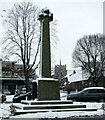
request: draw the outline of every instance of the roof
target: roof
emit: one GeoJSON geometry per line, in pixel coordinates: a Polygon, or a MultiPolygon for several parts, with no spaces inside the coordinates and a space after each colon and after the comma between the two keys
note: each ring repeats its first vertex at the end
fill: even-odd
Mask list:
{"type": "Polygon", "coordinates": [[[69,70],[67,71],[67,75],[64,77],[67,77],[69,82],[77,82],[81,81],[88,80],[89,75],[85,74],[87,73],[82,73],[84,72],[80,69],[75,69],[73,70],[69,70]],[[75,70],[76,73],[74,75],[73,72],[75,70]]]}
{"type": "Polygon", "coordinates": [[[80,70],[75,70],[76,72],[77,73],[73,74],[73,70],[68,70],[67,73],[67,77],[69,82],[73,82],[82,81],[82,71],[80,70]]]}

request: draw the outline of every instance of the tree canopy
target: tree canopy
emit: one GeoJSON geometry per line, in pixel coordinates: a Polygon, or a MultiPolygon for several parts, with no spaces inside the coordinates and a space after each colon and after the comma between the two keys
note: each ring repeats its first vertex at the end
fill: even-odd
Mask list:
{"type": "MultiPolygon", "coordinates": [[[[6,21],[7,30],[6,31],[3,38],[3,51],[2,58],[11,60],[11,59],[16,61],[17,62],[22,62],[24,69],[24,74],[26,81],[26,86],[28,92],[30,88],[29,83],[29,78],[32,74],[32,69],[34,66],[34,70],[37,68],[40,62],[39,52],[40,50],[40,23],[38,20],[39,13],[41,10],[36,6],[33,3],[29,2],[19,2],[21,3],[16,3],[12,9],[8,11],[8,15],[5,21],[6,21]]],[[[56,22],[53,22],[51,26],[51,39],[56,39],[56,22]]],[[[54,42],[57,43],[57,41],[54,42]]]]}
{"type": "Polygon", "coordinates": [[[105,36],[101,34],[97,34],[95,35],[89,35],[85,36],[77,41],[77,43],[74,51],[73,54],[72,59],[73,57],[73,65],[76,67],[80,67],[84,70],[90,74],[90,78],[91,76],[94,82],[94,85],[97,86],[98,84],[98,82],[103,74],[104,74],[105,68],[105,36]]]}

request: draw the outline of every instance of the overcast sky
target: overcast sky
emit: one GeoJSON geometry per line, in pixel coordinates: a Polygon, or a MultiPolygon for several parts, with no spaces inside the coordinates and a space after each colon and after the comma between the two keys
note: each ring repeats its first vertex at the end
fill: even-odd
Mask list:
{"type": "MultiPolygon", "coordinates": [[[[100,33],[103,33],[103,0],[84,0],[84,2],[82,1],[71,0],[73,1],[67,0],[57,0],[59,1],[51,0],[32,0],[34,1],[33,3],[37,5],[40,9],[47,7],[48,7],[53,14],[54,15],[54,19],[56,19],[58,20],[57,31],[58,31],[57,35],[60,41],[59,41],[56,49],[53,49],[53,53],[55,61],[56,61],[55,64],[59,64],[61,58],[62,64],[67,64],[67,69],[71,69],[72,67],[72,54],[76,44],[77,40],[84,36],[85,35],[100,33]]],[[[14,3],[14,0],[1,0],[0,5],[0,11],[4,10],[3,9],[7,10],[11,8],[13,8],[12,7],[14,3]]],[[[1,12],[1,15],[2,14],[4,15],[6,13],[1,12]]],[[[23,1],[21,0],[17,0],[16,2],[23,1]]],[[[0,23],[1,25],[1,20],[0,23]]]]}

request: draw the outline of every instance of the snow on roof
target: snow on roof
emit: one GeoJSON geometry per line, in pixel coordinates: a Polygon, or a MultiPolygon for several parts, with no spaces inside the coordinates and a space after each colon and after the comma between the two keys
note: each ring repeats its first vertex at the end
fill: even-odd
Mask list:
{"type": "Polygon", "coordinates": [[[69,70],[68,69],[67,74],[65,77],[67,77],[69,82],[76,82],[84,80],[88,80],[89,76],[89,74],[88,73],[84,73],[81,69],[82,68],[79,68],[75,69],[69,70]],[[73,74],[73,72],[74,71],[77,73],[73,74]]]}
{"type": "Polygon", "coordinates": [[[72,74],[73,73],[73,70],[69,70],[67,71],[67,77],[69,82],[76,82],[76,81],[81,81],[82,80],[82,70],[75,70],[76,72],[75,74],[72,74]],[[72,75],[71,75],[72,74],[72,75]]]}

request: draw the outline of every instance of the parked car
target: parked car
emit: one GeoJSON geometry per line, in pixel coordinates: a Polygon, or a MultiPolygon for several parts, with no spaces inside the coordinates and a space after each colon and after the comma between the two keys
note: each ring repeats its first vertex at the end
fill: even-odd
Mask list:
{"type": "Polygon", "coordinates": [[[80,101],[85,101],[83,102],[92,101],[101,102],[105,102],[105,88],[101,87],[88,87],[90,88],[86,88],[79,92],[73,94],[69,94],[67,97],[67,100],[80,101]]]}
{"type": "Polygon", "coordinates": [[[0,94],[0,103],[4,103],[6,100],[6,95],[1,93],[0,94]]]}
{"type": "Polygon", "coordinates": [[[3,92],[3,94],[10,95],[11,93],[8,89],[4,89],[3,92]]]}
{"type": "Polygon", "coordinates": [[[26,96],[28,101],[29,100],[33,99],[32,98],[32,92],[28,92],[28,93],[23,94],[19,93],[21,94],[18,93],[18,94],[14,96],[13,101],[13,103],[20,103],[22,99],[23,100],[26,100],[26,96]]]}

